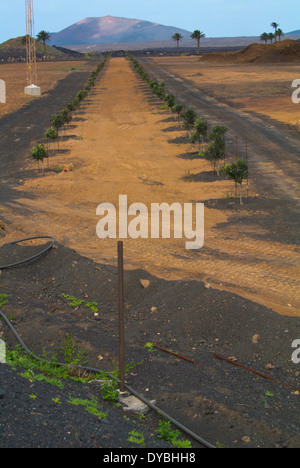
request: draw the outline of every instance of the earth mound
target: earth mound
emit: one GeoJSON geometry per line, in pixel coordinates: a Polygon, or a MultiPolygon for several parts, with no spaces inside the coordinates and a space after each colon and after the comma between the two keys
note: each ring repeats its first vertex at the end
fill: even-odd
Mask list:
{"type": "Polygon", "coordinates": [[[300,62],[300,45],[298,41],[292,40],[286,40],[282,41],[269,44],[258,44],[254,43],[239,51],[235,52],[225,52],[204,54],[201,58],[201,62],[222,63],[232,63],[236,64],[251,63],[261,64],[266,63],[283,63],[300,62]]]}

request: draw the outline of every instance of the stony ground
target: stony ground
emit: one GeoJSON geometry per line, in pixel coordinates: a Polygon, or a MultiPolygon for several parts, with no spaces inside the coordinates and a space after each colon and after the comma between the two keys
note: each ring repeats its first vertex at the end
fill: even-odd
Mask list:
{"type": "MultiPolygon", "coordinates": [[[[126,383],[148,399],[157,401],[157,406],[213,445],[219,444],[229,447],[249,447],[299,446],[298,432],[299,412],[299,373],[296,365],[291,362],[291,344],[298,332],[298,318],[281,316],[266,308],[236,295],[208,288],[201,282],[167,281],[157,278],[142,270],[134,270],[125,272],[126,348],[126,363],[134,363],[134,368],[126,374],[126,383]],[[232,363],[224,361],[224,357],[244,366],[238,367],[232,363]],[[142,285],[141,280],[150,282],[146,288],[142,285]]],[[[97,264],[58,244],[47,254],[31,263],[13,269],[1,270],[1,294],[12,294],[2,309],[31,351],[38,355],[45,349],[48,353],[54,351],[62,359],[60,352],[67,334],[82,348],[87,350],[88,365],[94,368],[112,371],[118,360],[118,321],[117,272],[115,267],[97,264]],[[72,307],[62,294],[67,294],[83,301],[82,305],[72,307]],[[86,306],[86,302],[97,302],[98,314],[86,306]]],[[[18,408],[22,408],[30,390],[29,382],[23,384],[27,390],[12,406],[8,396],[11,384],[9,379],[3,386],[5,393],[2,432],[5,443],[17,444],[13,437],[9,440],[7,424],[17,432],[18,408]]],[[[41,248],[37,246],[17,247],[2,246],[1,259],[28,257],[41,248]]],[[[1,321],[1,331],[11,349],[16,345],[16,339],[1,321]]]]}

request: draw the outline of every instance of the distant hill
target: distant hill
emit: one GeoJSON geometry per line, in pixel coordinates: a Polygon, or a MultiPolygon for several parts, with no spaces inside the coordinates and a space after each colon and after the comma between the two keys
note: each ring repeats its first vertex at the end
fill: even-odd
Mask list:
{"type": "MultiPolygon", "coordinates": [[[[51,32],[50,45],[62,46],[74,50],[82,52],[98,52],[120,50],[132,50],[176,48],[176,42],[171,38],[175,33],[179,33],[184,37],[180,43],[181,48],[196,48],[196,41],[191,39],[191,31],[172,26],[166,26],[161,24],[138,19],[131,19],[122,17],[106,16],[101,17],[92,17],[86,18],[66,28],[59,32],[51,32]]],[[[253,43],[260,43],[260,39],[258,36],[250,37],[207,37],[201,40],[202,46],[207,47],[217,48],[221,50],[225,48],[238,48],[245,47],[253,43]]],[[[285,39],[299,39],[300,35],[295,31],[293,35],[289,33],[285,34],[285,39]]]]}
{"type": "MultiPolygon", "coordinates": [[[[10,58],[21,61],[26,59],[26,43],[23,36],[11,39],[1,44],[0,45],[0,60],[7,60],[10,58]]],[[[46,44],[46,55],[57,58],[62,58],[66,56],[63,52],[56,49],[46,44]]],[[[42,58],[44,55],[44,44],[36,40],[36,52],[37,58],[42,58]]]]}
{"type": "Polygon", "coordinates": [[[235,52],[221,52],[205,54],[201,57],[201,62],[222,63],[233,63],[237,64],[248,63],[300,63],[300,45],[298,41],[288,39],[283,41],[278,41],[271,44],[252,44],[242,50],[235,52]]]}
{"type": "MultiPolygon", "coordinates": [[[[0,60],[3,61],[11,60],[16,61],[26,61],[26,44],[24,36],[11,39],[1,44],[0,45],[0,60]]],[[[48,46],[50,45],[46,44],[46,56],[56,60],[77,57],[82,57],[81,53],[71,50],[58,47],[48,46]]],[[[44,51],[44,44],[36,40],[36,54],[38,60],[43,58],[45,54],[44,51]]]]}
{"type": "Polygon", "coordinates": [[[174,33],[179,33],[186,37],[190,37],[191,32],[180,28],[169,26],[165,26],[160,24],[142,20],[134,19],[129,19],[121,17],[105,16],[103,17],[87,18],[57,33],[51,33],[51,44],[58,46],[69,46],[95,44],[130,43],[142,42],[161,41],[169,40],[174,33]]]}
{"type": "Polygon", "coordinates": [[[292,31],[286,34],[291,35],[300,35],[300,29],[298,30],[292,31]]]}

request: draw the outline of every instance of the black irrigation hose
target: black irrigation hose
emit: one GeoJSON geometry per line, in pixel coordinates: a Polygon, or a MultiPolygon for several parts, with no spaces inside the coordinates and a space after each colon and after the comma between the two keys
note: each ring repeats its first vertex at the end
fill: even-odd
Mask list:
{"type": "Polygon", "coordinates": [[[125,384],[126,389],[135,396],[142,401],[149,407],[166,418],[181,430],[191,437],[199,442],[207,448],[217,448],[190,430],[159,408],[141,395],[129,386],[125,384]]]}
{"type": "MultiPolygon", "coordinates": [[[[191,431],[169,415],[148,400],[129,386],[125,385],[126,389],[140,400],[144,402],[147,406],[163,416],[188,435],[199,442],[207,448],[217,448],[211,444],[203,439],[199,436],[191,431]]],[[[11,330],[20,344],[28,354],[39,361],[48,362],[48,361],[32,353],[28,347],[24,343],[16,331],[13,326],[4,314],[0,310],[0,315],[11,330]]],[[[93,368],[82,366],[74,366],[75,368],[97,373],[101,373],[101,370],[93,368]]],[[[63,363],[58,363],[58,365],[64,367],[68,367],[68,365],[63,363]]]]}
{"type": "Polygon", "coordinates": [[[56,241],[54,237],[50,236],[39,236],[35,237],[31,237],[19,240],[6,244],[7,245],[12,245],[24,242],[29,240],[42,239],[49,239],[52,241],[51,244],[44,249],[40,252],[27,259],[23,260],[10,264],[2,266],[0,266],[0,270],[2,270],[14,267],[28,262],[34,259],[39,257],[48,251],[52,248],[56,241]]]}

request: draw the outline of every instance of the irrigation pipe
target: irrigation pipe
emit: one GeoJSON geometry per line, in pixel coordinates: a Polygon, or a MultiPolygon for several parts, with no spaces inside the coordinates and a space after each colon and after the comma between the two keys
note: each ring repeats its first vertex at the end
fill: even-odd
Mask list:
{"type": "Polygon", "coordinates": [[[17,262],[2,266],[0,266],[0,270],[2,270],[14,267],[28,262],[34,259],[39,257],[50,250],[52,248],[56,241],[54,237],[50,236],[37,236],[35,237],[31,237],[22,239],[6,244],[7,245],[13,245],[21,243],[26,241],[40,239],[47,239],[51,240],[51,243],[44,249],[40,252],[26,259],[17,262]]]}
{"type": "Polygon", "coordinates": [[[285,383],[283,383],[272,377],[255,370],[252,369],[237,362],[236,362],[229,358],[227,358],[216,353],[213,353],[213,357],[214,356],[219,359],[223,360],[233,365],[237,366],[255,374],[263,378],[274,382],[287,387],[290,388],[296,392],[300,392],[300,388],[297,388],[285,383]]]}
{"type": "MultiPolygon", "coordinates": [[[[195,440],[199,442],[207,448],[217,448],[206,441],[176,420],[141,395],[132,388],[125,383],[125,389],[132,394],[147,405],[147,406],[166,418],[182,431],[191,437],[195,440]]],[[[0,315],[13,333],[16,338],[25,351],[29,354],[34,358],[40,361],[44,362],[48,362],[48,361],[34,354],[25,344],[11,323],[4,314],[0,311],[0,315]]],[[[78,366],[72,366],[78,369],[84,370],[96,373],[101,373],[102,371],[98,369],[89,367],[82,366],[76,365],[78,366]]],[[[64,363],[56,363],[61,367],[69,367],[69,365],[64,363]]]]}

